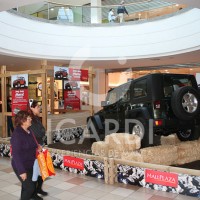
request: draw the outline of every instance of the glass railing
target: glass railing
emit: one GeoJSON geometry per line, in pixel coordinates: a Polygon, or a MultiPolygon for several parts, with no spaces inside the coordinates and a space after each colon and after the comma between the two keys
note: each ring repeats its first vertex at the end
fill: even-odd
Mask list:
{"type": "MultiPolygon", "coordinates": [[[[111,14],[112,18],[112,23],[120,23],[120,18],[117,12],[119,5],[113,3],[120,2],[113,0],[103,0],[101,6],[91,6],[91,4],[83,5],[75,5],[63,4],[51,2],[44,2],[27,6],[20,7],[16,10],[21,13],[26,14],[40,18],[51,20],[56,20],[60,22],[67,23],[110,23],[109,19],[109,12],[111,8],[113,9],[111,14]]],[[[145,20],[178,12],[182,9],[186,7],[186,5],[183,5],[166,2],[159,0],[145,0],[135,1],[127,0],[124,5],[129,15],[124,14],[123,22],[145,20]]]]}

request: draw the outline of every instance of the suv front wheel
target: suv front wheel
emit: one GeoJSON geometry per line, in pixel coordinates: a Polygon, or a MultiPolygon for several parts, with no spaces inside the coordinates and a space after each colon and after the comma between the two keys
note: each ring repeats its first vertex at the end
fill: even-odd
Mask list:
{"type": "Polygon", "coordinates": [[[130,126],[130,134],[138,135],[141,139],[141,147],[145,147],[150,146],[149,132],[149,128],[148,128],[149,126],[146,120],[141,117],[137,117],[134,124],[133,122],[130,126]]]}

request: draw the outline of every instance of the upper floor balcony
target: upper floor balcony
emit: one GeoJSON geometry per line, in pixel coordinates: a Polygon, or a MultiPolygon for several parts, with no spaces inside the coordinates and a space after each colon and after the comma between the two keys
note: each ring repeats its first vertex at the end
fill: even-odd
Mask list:
{"type": "MultiPolygon", "coordinates": [[[[98,24],[105,23],[109,23],[109,13],[110,9],[113,9],[113,14],[115,17],[114,23],[119,23],[118,10],[120,4],[120,0],[115,0],[93,1],[88,0],[82,1],[74,1],[64,0],[59,2],[46,1],[39,3],[34,4],[20,7],[19,8],[15,8],[18,12],[41,18],[51,20],[57,20],[64,23],[73,23],[77,24],[86,23],[88,24],[93,23],[98,24]]],[[[128,16],[125,12],[124,18],[124,22],[137,21],[145,20],[170,14],[178,12],[184,8],[186,8],[186,5],[182,4],[173,3],[160,0],[126,0],[123,5],[126,9],[128,13],[128,16]]]]}

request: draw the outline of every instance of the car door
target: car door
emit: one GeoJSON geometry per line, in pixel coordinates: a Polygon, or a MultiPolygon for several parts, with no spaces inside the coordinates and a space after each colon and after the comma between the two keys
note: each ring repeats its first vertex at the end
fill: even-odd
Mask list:
{"type": "Polygon", "coordinates": [[[119,88],[119,99],[117,107],[118,107],[118,113],[117,117],[118,117],[117,121],[119,122],[119,129],[123,131],[125,127],[125,113],[127,110],[127,108],[130,104],[130,97],[131,85],[131,81],[129,81],[129,82],[125,84],[120,87],[119,88]]]}
{"type": "Polygon", "coordinates": [[[118,109],[119,93],[119,89],[117,88],[111,89],[108,93],[106,100],[107,104],[104,108],[104,110],[105,116],[104,114],[105,122],[105,132],[114,132],[110,130],[114,130],[115,133],[118,128],[118,109]]]}

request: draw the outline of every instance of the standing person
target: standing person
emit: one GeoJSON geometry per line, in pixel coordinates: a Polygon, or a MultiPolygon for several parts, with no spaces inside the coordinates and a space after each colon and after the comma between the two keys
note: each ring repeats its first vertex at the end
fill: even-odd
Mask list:
{"type": "Polygon", "coordinates": [[[16,175],[20,181],[22,185],[21,192],[21,196],[20,200],[31,200],[29,199],[38,200],[42,200],[42,198],[33,197],[35,189],[35,186],[33,180],[32,182],[33,171],[33,167],[36,156],[37,145],[31,132],[29,129],[32,120],[29,113],[26,111],[20,111],[16,114],[15,119],[15,123],[16,127],[13,132],[11,139],[12,153],[12,159],[11,163],[14,171],[16,175]]]}
{"type": "Polygon", "coordinates": [[[63,20],[64,21],[68,20],[67,16],[66,15],[65,9],[66,8],[62,7],[60,9],[59,7],[57,18],[59,20],[63,20]]]}
{"type": "Polygon", "coordinates": [[[127,13],[125,14],[129,15],[127,10],[126,9],[124,5],[124,1],[121,1],[120,5],[117,9],[117,13],[119,17],[120,22],[121,24],[124,20],[124,14],[127,13]]]}
{"type": "Polygon", "coordinates": [[[112,7],[109,11],[108,16],[108,21],[111,23],[115,22],[116,18],[114,11],[114,10],[112,7]]]}
{"type": "MultiPolygon", "coordinates": [[[[44,142],[43,140],[45,136],[46,131],[40,119],[40,106],[38,105],[38,101],[34,100],[31,100],[33,101],[29,103],[30,109],[29,111],[32,118],[32,126],[31,124],[30,129],[33,133],[34,134],[37,141],[39,145],[44,146],[44,142]]],[[[44,196],[47,196],[48,194],[47,192],[43,191],[42,187],[43,183],[42,177],[40,176],[38,176],[38,181],[36,183],[36,191],[39,195],[40,194],[44,196]]]]}
{"type": "MultiPolygon", "coordinates": [[[[12,120],[12,116],[7,116],[7,130],[9,138],[10,136],[10,131],[13,132],[14,130],[14,128],[12,120]]],[[[11,97],[7,97],[7,112],[12,112],[11,103],[12,102],[11,97]]]]}

